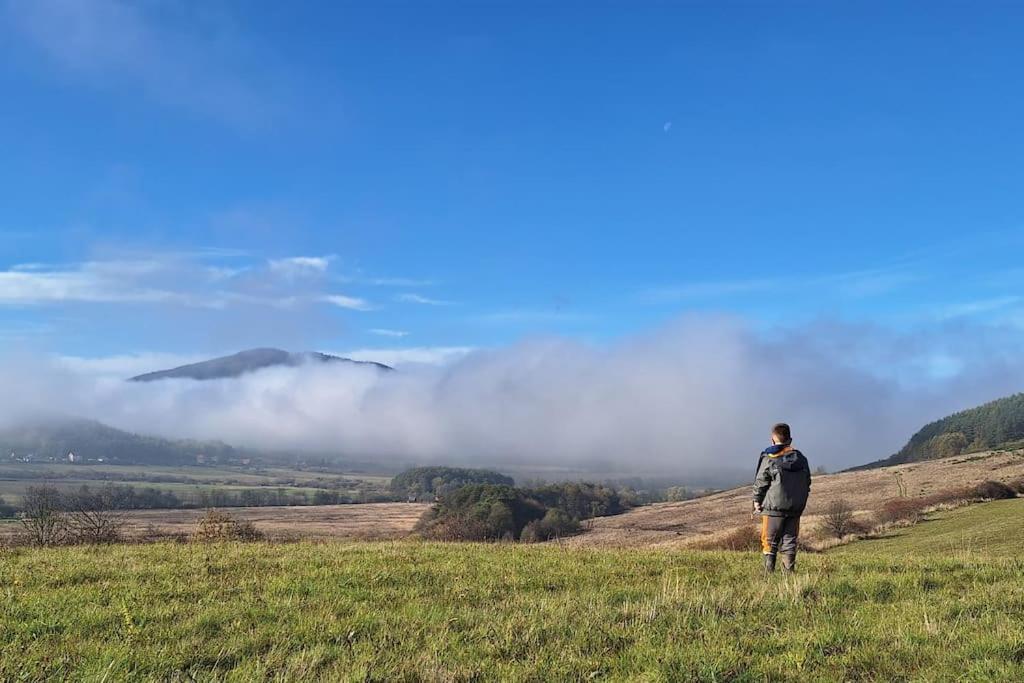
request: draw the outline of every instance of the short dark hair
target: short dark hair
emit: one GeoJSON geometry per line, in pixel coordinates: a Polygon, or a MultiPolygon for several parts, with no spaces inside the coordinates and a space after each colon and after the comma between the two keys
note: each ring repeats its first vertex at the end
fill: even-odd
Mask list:
{"type": "Polygon", "coordinates": [[[772,428],[771,433],[782,441],[784,442],[788,442],[792,440],[790,426],[786,423],[776,423],[772,428]]]}

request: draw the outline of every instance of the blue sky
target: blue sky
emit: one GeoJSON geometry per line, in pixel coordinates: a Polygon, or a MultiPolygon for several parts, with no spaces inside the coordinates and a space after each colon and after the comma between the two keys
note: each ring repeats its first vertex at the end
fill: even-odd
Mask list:
{"type": "Polygon", "coordinates": [[[903,329],[966,324],[1017,329],[1024,325],[1021,186],[1024,179],[1024,43],[1019,39],[1024,10],[1010,4],[768,3],[306,3],[4,2],[0,7],[0,346],[90,357],[134,353],[201,354],[264,345],[326,349],[492,347],[535,335],[563,335],[595,343],[646,330],[690,312],[730,313],[760,325],[837,320],[903,329]]]}

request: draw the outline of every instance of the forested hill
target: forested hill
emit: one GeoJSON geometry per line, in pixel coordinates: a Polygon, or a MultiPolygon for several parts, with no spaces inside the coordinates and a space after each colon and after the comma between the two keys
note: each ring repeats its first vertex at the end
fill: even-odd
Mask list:
{"type": "Polygon", "coordinates": [[[0,457],[16,461],[37,462],[69,461],[69,454],[74,454],[76,462],[101,461],[114,464],[184,465],[202,463],[230,463],[242,457],[235,449],[222,443],[164,439],[125,432],[91,420],[64,418],[25,423],[0,430],[0,457]]]}
{"type": "Polygon", "coordinates": [[[926,425],[911,437],[907,444],[897,453],[887,458],[853,469],[863,469],[952,456],[967,452],[975,452],[1015,444],[1024,440],[1024,393],[1020,393],[956,413],[926,425]]]}

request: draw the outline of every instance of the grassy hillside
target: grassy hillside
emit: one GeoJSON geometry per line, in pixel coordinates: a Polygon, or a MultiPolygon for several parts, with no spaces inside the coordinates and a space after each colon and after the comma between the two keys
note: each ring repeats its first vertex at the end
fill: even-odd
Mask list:
{"type": "Polygon", "coordinates": [[[108,680],[576,680],[655,681],[1024,680],[1024,571],[1018,559],[953,560],[884,555],[806,557],[797,578],[759,576],[756,554],[609,550],[568,550],[556,547],[398,543],[347,544],[159,545],[7,551],[0,560],[1,679],[108,680]]]}
{"type": "Polygon", "coordinates": [[[912,555],[916,557],[958,557],[974,555],[1008,557],[1024,557],[1024,499],[1013,499],[980,504],[937,514],[915,526],[891,531],[881,538],[860,541],[835,549],[836,554],[864,556],[882,554],[899,556],[912,555]]]}
{"type": "MultiPolygon", "coordinates": [[[[803,528],[808,532],[820,523],[821,516],[833,501],[846,500],[858,513],[869,515],[881,510],[888,502],[904,496],[914,499],[926,497],[947,490],[973,486],[988,480],[1011,482],[1024,477],[1024,450],[967,455],[895,466],[814,476],[810,500],[804,517],[803,528]]],[[[744,486],[688,501],[661,503],[639,507],[616,516],[598,518],[588,522],[586,533],[568,540],[571,545],[605,547],[687,547],[729,533],[738,527],[751,525],[750,510],[750,486],[744,486]]]]}
{"type": "Polygon", "coordinates": [[[926,425],[911,437],[907,444],[898,452],[887,459],[871,463],[867,467],[899,464],[958,455],[967,452],[975,452],[1017,443],[1024,439],[1024,392],[984,404],[980,406],[956,413],[926,425]]]}

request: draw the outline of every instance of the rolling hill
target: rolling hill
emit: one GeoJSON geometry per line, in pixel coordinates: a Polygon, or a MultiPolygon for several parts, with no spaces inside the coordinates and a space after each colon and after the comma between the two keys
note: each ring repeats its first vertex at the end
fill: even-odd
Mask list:
{"type": "MultiPolygon", "coordinates": [[[[1024,476],[1024,450],[973,454],[813,477],[811,497],[805,516],[805,529],[814,526],[829,504],[838,499],[846,500],[859,512],[876,512],[889,500],[899,497],[903,491],[911,498],[922,497],[952,488],[973,485],[989,480],[1008,482],[1024,476]]],[[[750,523],[751,490],[749,486],[742,487],[687,501],[654,504],[637,508],[616,516],[595,518],[586,523],[588,531],[563,542],[576,546],[607,547],[685,547],[750,523]]]]}
{"type": "Polygon", "coordinates": [[[150,372],[133,377],[128,381],[147,382],[165,379],[182,379],[207,380],[233,378],[265,368],[282,366],[293,367],[309,363],[342,363],[388,371],[393,369],[389,366],[377,362],[359,361],[317,352],[305,352],[295,353],[273,348],[260,348],[247,350],[231,355],[165,370],[150,372]]]}
{"type": "Polygon", "coordinates": [[[863,469],[946,457],[996,448],[1018,445],[1024,438],[1024,392],[1001,398],[979,406],[953,414],[928,424],[915,433],[901,450],[888,458],[863,465],[855,469],[863,469]]]}
{"type": "Polygon", "coordinates": [[[74,453],[79,462],[101,461],[112,464],[176,465],[198,464],[197,462],[218,462],[227,463],[245,457],[237,449],[222,443],[173,440],[135,434],[119,430],[96,421],[71,418],[58,418],[28,422],[0,429],[0,455],[5,458],[38,462],[56,461],[67,462],[70,453],[74,453]]]}

